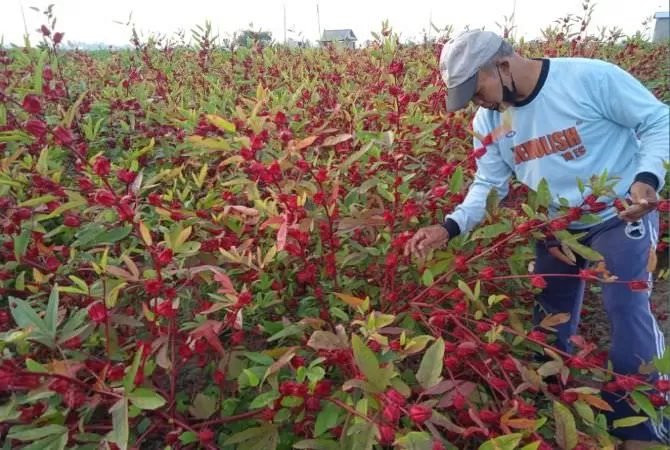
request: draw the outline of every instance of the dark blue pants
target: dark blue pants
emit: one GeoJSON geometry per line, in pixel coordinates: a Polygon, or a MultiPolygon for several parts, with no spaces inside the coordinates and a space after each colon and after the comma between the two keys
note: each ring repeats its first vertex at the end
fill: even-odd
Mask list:
{"type": "MultiPolygon", "coordinates": [[[[611,345],[609,355],[614,371],[619,374],[638,374],[640,365],[662,356],[665,349],[663,335],[650,309],[650,299],[652,275],[647,269],[650,250],[657,245],[659,232],[659,212],[653,211],[637,222],[627,223],[616,217],[592,227],[580,242],[601,254],[605,259],[606,268],[621,281],[645,280],[649,282],[650,290],[643,292],[632,291],[625,283],[602,283],[603,301],[609,324],[611,345]]],[[[577,332],[584,293],[585,282],[579,278],[567,277],[546,277],[547,286],[539,296],[534,313],[534,323],[538,326],[545,314],[570,313],[570,321],[555,327],[557,331],[557,347],[566,352],[574,351],[568,339],[577,332]]],[[[670,420],[659,424],[650,419],[640,425],[610,430],[612,435],[624,440],[658,441],[670,445],[670,420]]],[[[553,257],[548,251],[545,243],[538,243],[536,250],[535,274],[578,274],[581,269],[587,267],[587,262],[577,255],[577,265],[571,266],[553,257]]],[[[643,411],[635,412],[620,395],[603,392],[602,396],[614,409],[614,413],[607,413],[609,423],[619,418],[644,415],[643,411]]],[[[659,374],[654,373],[647,379],[652,383],[658,378],[659,374]]]]}

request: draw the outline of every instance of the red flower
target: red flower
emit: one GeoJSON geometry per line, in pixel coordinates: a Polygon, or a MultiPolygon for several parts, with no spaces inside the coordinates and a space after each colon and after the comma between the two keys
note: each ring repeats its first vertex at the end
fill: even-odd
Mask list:
{"type": "Polygon", "coordinates": [[[401,412],[399,407],[394,404],[388,404],[384,409],[382,414],[384,418],[387,422],[394,423],[399,420],[401,412]]]}
{"type": "Polygon", "coordinates": [[[53,130],[54,137],[56,138],[56,141],[59,145],[66,146],[72,143],[73,140],[72,131],[63,127],[59,126],[53,130]]]}
{"type": "Polygon", "coordinates": [[[509,316],[507,312],[499,312],[495,314],[494,314],[491,320],[497,324],[500,324],[504,322],[508,319],[509,316]]]}
{"type": "Polygon", "coordinates": [[[656,387],[659,391],[664,392],[670,392],[670,380],[663,380],[659,379],[656,383],[656,387]]]}
{"type": "Polygon", "coordinates": [[[384,399],[388,402],[395,404],[399,406],[404,406],[406,402],[406,400],[404,396],[396,390],[392,388],[390,388],[384,395],[384,399]]]}
{"type": "Polygon", "coordinates": [[[473,355],[477,352],[477,344],[471,341],[467,341],[459,344],[456,350],[456,355],[460,358],[466,358],[473,355]]]}
{"type": "Polygon", "coordinates": [[[144,285],[146,291],[150,296],[154,296],[158,295],[161,291],[163,287],[163,284],[161,280],[157,279],[150,279],[152,280],[147,280],[144,285]]]}
{"type": "Polygon", "coordinates": [[[388,425],[380,425],[378,428],[378,436],[379,440],[382,445],[388,445],[392,444],[395,440],[395,432],[393,428],[388,425]]]}
{"type": "Polygon", "coordinates": [[[107,190],[98,190],[94,196],[94,202],[100,205],[109,207],[113,206],[116,202],[116,196],[111,192],[107,190]]]}
{"type": "Polygon", "coordinates": [[[662,200],[660,201],[659,202],[657,208],[659,212],[667,213],[670,212],[670,200],[662,200]]]}
{"type": "Polygon", "coordinates": [[[51,33],[49,29],[46,25],[41,25],[40,29],[39,30],[43,35],[43,36],[47,37],[50,36],[51,33]]]}
{"type": "Polygon", "coordinates": [[[96,175],[101,176],[105,176],[109,174],[111,167],[111,163],[108,159],[103,156],[98,156],[95,161],[93,165],[93,170],[96,175]]]}
{"type": "Polygon", "coordinates": [[[107,319],[107,308],[102,302],[98,301],[89,306],[88,313],[89,319],[96,323],[104,323],[107,319]]]}
{"type": "Polygon", "coordinates": [[[157,260],[158,263],[163,266],[168,264],[172,261],[173,257],[173,252],[170,248],[165,248],[160,251],[156,256],[157,260]]]}
{"type": "Polygon", "coordinates": [[[539,342],[546,342],[546,334],[540,331],[533,331],[529,333],[528,332],[528,337],[539,342]]]}
{"type": "Polygon", "coordinates": [[[37,119],[31,119],[26,122],[25,129],[28,133],[36,137],[40,138],[44,136],[46,132],[47,128],[45,123],[41,120],[37,119]]]}
{"type": "Polygon", "coordinates": [[[119,170],[118,175],[119,180],[127,184],[131,183],[135,180],[137,173],[128,169],[123,169],[119,170]]]}
{"type": "Polygon", "coordinates": [[[56,32],[55,34],[54,32],[53,41],[55,45],[56,45],[60,44],[64,35],[64,33],[62,32],[56,32]]]}
{"type": "Polygon", "coordinates": [[[247,291],[243,291],[238,297],[238,299],[237,304],[241,306],[245,306],[251,303],[253,299],[253,297],[251,293],[247,291]]]}
{"type": "Polygon", "coordinates": [[[492,267],[488,266],[483,268],[482,268],[479,273],[482,280],[489,280],[496,276],[496,269],[492,267]]]}
{"type": "Polygon", "coordinates": [[[536,275],[531,278],[531,285],[536,288],[543,289],[547,287],[547,284],[545,280],[542,276],[536,275]]]}
{"type": "Polygon", "coordinates": [[[211,429],[207,428],[202,428],[198,433],[198,438],[201,444],[205,445],[206,444],[207,444],[213,440],[215,435],[213,431],[211,429]]]}
{"type": "Polygon", "coordinates": [[[156,308],[156,314],[163,317],[168,318],[172,318],[176,316],[177,310],[173,306],[172,301],[167,300],[160,303],[156,308]]]}
{"type": "Polygon", "coordinates": [[[94,186],[93,182],[90,179],[86,178],[80,178],[78,181],[79,186],[80,190],[84,191],[85,192],[91,190],[94,186]]]}
{"type": "Polygon", "coordinates": [[[37,114],[41,112],[41,103],[39,97],[33,94],[29,94],[24,97],[22,106],[25,111],[32,114],[37,114]]]}
{"type": "Polygon", "coordinates": [[[76,228],[80,226],[81,223],[80,218],[74,215],[67,215],[64,219],[64,225],[67,227],[72,228],[76,228]]]}
{"type": "Polygon", "coordinates": [[[575,392],[569,391],[571,392],[565,391],[561,393],[560,398],[564,403],[571,404],[578,400],[579,395],[575,392]]]}
{"type": "Polygon", "coordinates": [[[156,206],[161,206],[162,204],[162,198],[161,194],[154,192],[152,192],[148,197],[148,201],[151,205],[156,206]]]}

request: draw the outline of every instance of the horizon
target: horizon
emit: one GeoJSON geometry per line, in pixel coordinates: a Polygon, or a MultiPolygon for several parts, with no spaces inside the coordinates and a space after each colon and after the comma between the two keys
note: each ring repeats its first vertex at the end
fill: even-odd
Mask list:
{"type": "MultiPolygon", "coordinates": [[[[515,10],[515,38],[534,39],[541,37],[541,32],[568,14],[579,15],[583,12],[581,0],[573,0],[562,4],[524,0],[471,0],[469,9],[451,9],[448,2],[432,0],[416,0],[410,9],[396,1],[386,2],[371,0],[361,4],[351,0],[250,0],[228,12],[225,4],[208,4],[203,0],[191,0],[185,8],[178,4],[162,4],[156,0],[137,2],[118,0],[111,4],[99,4],[82,0],[13,0],[2,9],[5,13],[0,19],[0,37],[5,45],[12,44],[22,46],[26,28],[32,43],[42,39],[37,29],[46,21],[44,16],[29,7],[33,6],[45,10],[48,4],[54,4],[54,11],[57,21],[55,31],[65,32],[63,44],[73,43],[77,45],[127,47],[130,41],[131,29],[115,22],[126,23],[131,15],[140,36],[156,34],[172,37],[181,30],[185,32],[185,41],[191,40],[191,31],[197,25],[204,26],[207,19],[211,21],[213,34],[223,38],[254,25],[252,29],[272,32],[273,41],[280,43],[289,39],[316,42],[324,29],[353,29],[359,45],[372,38],[371,33],[380,30],[383,19],[388,19],[390,27],[400,35],[401,40],[422,40],[425,33],[433,37],[438,33],[428,27],[431,22],[440,29],[450,24],[456,33],[468,27],[500,31],[495,22],[501,23],[515,10]],[[262,18],[256,17],[259,10],[268,12],[262,18]],[[286,27],[284,27],[284,4],[286,9],[286,27]],[[320,12],[317,21],[317,3],[320,12]]],[[[627,36],[643,30],[642,22],[657,12],[667,10],[659,0],[640,0],[636,2],[610,0],[603,4],[595,4],[589,31],[594,34],[601,27],[619,27],[627,36]]],[[[652,19],[648,32],[652,33],[654,24],[652,19]]]]}

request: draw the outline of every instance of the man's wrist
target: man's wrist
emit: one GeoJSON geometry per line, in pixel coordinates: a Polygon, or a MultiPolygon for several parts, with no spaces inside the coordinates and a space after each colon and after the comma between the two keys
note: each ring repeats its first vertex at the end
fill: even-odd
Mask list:
{"type": "Polygon", "coordinates": [[[658,177],[654,174],[650,172],[639,172],[635,177],[634,182],[641,182],[646,184],[652,187],[655,191],[658,190],[659,182],[658,177]]]}
{"type": "Polygon", "coordinates": [[[451,218],[447,218],[441,225],[447,230],[450,239],[454,238],[460,234],[460,228],[458,224],[452,219],[451,218]]]}

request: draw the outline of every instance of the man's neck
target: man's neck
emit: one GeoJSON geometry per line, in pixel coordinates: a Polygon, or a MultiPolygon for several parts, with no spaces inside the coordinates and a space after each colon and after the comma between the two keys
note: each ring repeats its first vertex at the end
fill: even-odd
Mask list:
{"type": "Polygon", "coordinates": [[[517,101],[522,101],[528,98],[534,91],[539,81],[543,63],[542,60],[535,60],[523,58],[519,63],[519,68],[516,72],[514,79],[517,90],[518,97],[517,101]]]}

